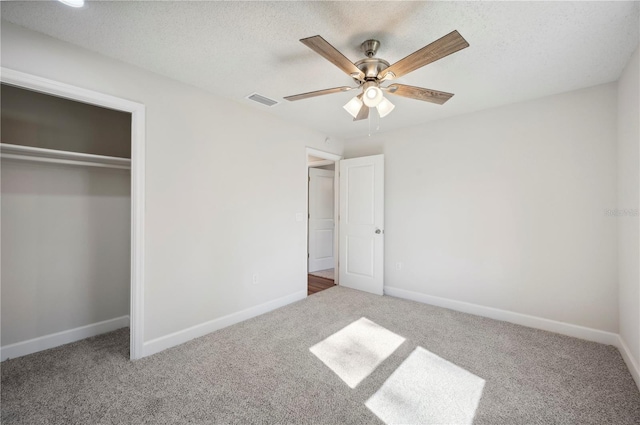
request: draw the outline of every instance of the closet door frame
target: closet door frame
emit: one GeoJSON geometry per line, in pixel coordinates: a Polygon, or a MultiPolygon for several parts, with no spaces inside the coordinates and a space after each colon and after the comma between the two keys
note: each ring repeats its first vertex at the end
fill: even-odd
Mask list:
{"type": "Polygon", "coordinates": [[[131,268],[130,291],[130,356],[132,360],[144,357],[144,271],[145,249],[144,243],[145,197],[145,105],[102,93],[78,87],[3,67],[0,67],[0,81],[5,84],[68,99],[130,113],[132,118],[131,127],[131,268]]]}

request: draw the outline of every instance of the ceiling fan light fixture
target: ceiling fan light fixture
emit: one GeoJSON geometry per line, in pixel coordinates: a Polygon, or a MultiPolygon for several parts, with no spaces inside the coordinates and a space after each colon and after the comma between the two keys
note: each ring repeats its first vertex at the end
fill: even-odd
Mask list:
{"type": "MultiPolygon", "coordinates": [[[[375,107],[380,118],[384,117],[393,111],[395,106],[385,98],[384,92],[394,95],[442,105],[451,98],[454,94],[424,88],[395,83],[385,87],[379,87],[384,82],[401,78],[407,74],[470,46],[460,34],[455,30],[390,65],[386,60],[375,57],[380,41],[369,39],[360,45],[367,57],[354,63],[319,35],[305,38],[300,41],[316,53],[326,59],[346,74],[356,80],[358,87],[338,87],[284,97],[289,101],[293,101],[355,89],[359,90],[360,94],[344,105],[344,109],[358,121],[370,118],[370,109],[375,107]]],[[[64,1],[83,1],[81,0],[60,0],[64,1]]]]}
{"type": "Polygon", "coordinates": [[[369,107],[375,107],[381,102],[383,98],[383,94],[381,89],[375,85],[372,84],[365,88],[364,91],[363,102],[369,107]]]}
{"type": "Polygon", "coordinates": [[[383,98],[380,103],[376,107],[379,114],[380,118],[383,118],[389,114],[395,107],[395,105],[391,103],[388,99],[384,98],[383,98]]]}
{"type": "Polygon", "coordinates": [[[359,99],[359,96],[357,96],[353,98],[346,104],[343,107],[347,112],[355,118],[356,118],[363,104],[363,101],[359,99]]]}
{"type": "Polygon", "coordinates": [[[83,7],[85,2],[84,0],[58,0],[62,3],[66,5],[71,7],[78,8],[83,7]]]}

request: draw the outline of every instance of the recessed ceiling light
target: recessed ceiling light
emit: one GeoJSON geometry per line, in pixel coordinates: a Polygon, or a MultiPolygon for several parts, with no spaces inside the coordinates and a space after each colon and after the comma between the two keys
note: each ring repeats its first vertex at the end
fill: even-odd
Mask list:
{"type": "Polygon", "coordinates": [[[83,7],[85,2],[84,0],[58,0],[62,3],[71,7],[78,8],[83,7]]]}

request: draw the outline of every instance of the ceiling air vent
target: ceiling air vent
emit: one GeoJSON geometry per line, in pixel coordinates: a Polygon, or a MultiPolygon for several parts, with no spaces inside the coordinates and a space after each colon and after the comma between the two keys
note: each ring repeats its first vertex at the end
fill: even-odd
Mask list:
{"type": "Polygon", "coordinates": [[[270,107],[275,105],[279,103],[279,102],[261,95],[257,93],[254,93],[246,97],[248,99],[259,103],[270,107]]]}

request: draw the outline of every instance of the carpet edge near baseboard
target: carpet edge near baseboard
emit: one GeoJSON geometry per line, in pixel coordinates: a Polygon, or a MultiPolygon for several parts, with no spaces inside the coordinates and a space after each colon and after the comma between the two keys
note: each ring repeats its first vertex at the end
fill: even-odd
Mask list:
{"type": "Polygon", "coordinates": [[[511,311],[441,297],[433,296],[390,286],[384,286],[385,295],[397,297],[471,314],[512,323],[533,328],[557,333],[609,345],[616,345],[618,334],[577,325],[511,311]]]}
{"type": "Polygon", "coordinates": [[[195,325],[185,329],[144,342],[142,356],[143,358],[182,344],[210,333],[271,311],[276,309],[301,300],[307,297],[307,290],[302,290],[258,305],[195,325]]]}
{"type": "Polygon", "coordinates": [[[7,345],[0,347],[0,360],[4,361],[10,358],[16,358],[53,348],[105,333],[113,331],[130,325],[130,319],[129,315],[122,316],[66,330],[7,345]]]}
{"type": "Polygon", "coordinates": [[[618,343],[616,346],[620,352],[640,392],[640,367],[636,359],[634,359],[628,346],[622,336],[618,335],[618,343]]]}
{"type": "Polygon", "coordinates": [[[519,325],[560,334],[616,347],[620,352],[623,359],[640,391],[640,370],[628,347],[619,334],[568,323],[491,307],[440,297],[425,294],[390,286],[384,286],[384,294],[386,295],[436,306],[475,315],[508,322],[519,325]]]}

